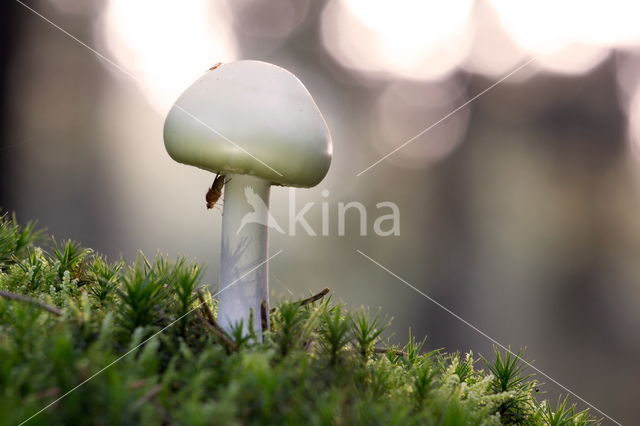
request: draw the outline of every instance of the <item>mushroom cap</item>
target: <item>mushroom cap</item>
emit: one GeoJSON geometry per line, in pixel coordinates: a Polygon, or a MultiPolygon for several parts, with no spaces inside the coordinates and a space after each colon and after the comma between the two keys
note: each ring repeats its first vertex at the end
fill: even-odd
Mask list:
{"type": "Polygon", "coordinates": [[[303,187],[315,186],[323,179],[329,169],[332,153],[331,137],[325,121],[310,94],[298,78],[288,71],[275,65],[259,61],[245,60],[219,66],[203,75],[180,96],[169,112],[164,125],[164,138],[166,150],[175,161],[222,174],[245,174],[263,178],[277,185],[303,187]]]}

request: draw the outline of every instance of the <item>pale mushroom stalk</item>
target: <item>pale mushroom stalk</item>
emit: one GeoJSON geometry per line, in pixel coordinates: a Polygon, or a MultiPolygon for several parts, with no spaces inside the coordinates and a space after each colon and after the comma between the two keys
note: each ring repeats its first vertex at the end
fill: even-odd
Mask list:
{"type": "Polygon", "coordinates": [[[167,152],[176,161],[226,176],[222,226],[220,283],[211,292],[219,291],[218,320],[225,331],[230,331],[242,320],[246,332],[253,311],[253,329],[261,336],[262,327],[267,325],[261,316],[262,311],[268,313],[268,227],[283,231],[268,212],[270,185],[308,188],[317,185],[325,176],[330,166],[332,151],[331,138],[325,121],[307,89],[295,76],[283,68],[260,61],[246,60],[215,67],[190,86],[179,98],[165,120],[164,139],[167,152]]]}
{"type": "MultiPolygon", "coordinates": [[[[218,314],[218,321],[223,329],[230,330],[242,321],[245,327],[253,311],[253,328],[260,334],[263,311],[269,312],[268,263],[268,231],[270,182],[252,176],[227,174],[226,178],[225,193],[222,222],[220,274],[219,272],[220,287],[218,314]],[[263,201],[265,208],[254,209],[245,194],[247,187],[263,201]],[[246,223],[249,217],[253,223],[246,223]]],[[[268,314],[266,317],[268,326],[268,314]]]]}

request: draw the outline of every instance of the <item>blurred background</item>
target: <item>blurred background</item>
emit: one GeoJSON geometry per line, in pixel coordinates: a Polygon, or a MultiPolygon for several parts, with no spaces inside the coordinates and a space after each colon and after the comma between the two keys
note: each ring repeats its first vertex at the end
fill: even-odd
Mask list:
{"type": "MultiPolygon", "coordinates": [[[[138,251],[187,256],[207,266],[206,283],[217,284],[221,212],[205,210],[204,195],[214,176],[209,173],[175,163],[166,155],[161,134],[164,116],[178,95],[214,63],[258,58],[283,66],[298,76],[314,96],[327,121],[334,140],[334,161],[327,177],[317,188],[296,191],[296,203],[316,202],[305,218],[320,230],[322,201],[330,203],[330,237],[271,234],[271,251],[284,250],[269,266],[273,298],[299,298],[328,286],[349,305],[378,307],[394,318],[392,342],[404,342],[409,334],[428,336],[427,347],[492,354],[492,343],[355,251],[363,252],[505,345],[525,350],[536,366],[620,422],[632,424],[637,416],[636,388],[640,370],[640,136],[640,3],[632,1],[470,0],[431,1],[299,0],[111,0],[99,1],[52,0],[4,1],[0,6],[0,206],[17,214],[19,221],[36,220],[59,238],[73,238],[110,256],[133,259],[138,251]],[[394,201],[401,210],[400,236],[378,237],[371,230],[381,201],[394,201]],[[368,208],[368,237],[361,236],[357,214],[349,215],[344,238],[337,233],[337,202],[362,201],[368,208]],[[500,81],[482,96],[364,173],[356,175],[453,110],[500,81]]],[[[272,212],[279,223],[288,223],[288,188],[272,189],[272,212]]],[[[563,390],[541,377],[549,397],[555,399],[563,390]]]]}

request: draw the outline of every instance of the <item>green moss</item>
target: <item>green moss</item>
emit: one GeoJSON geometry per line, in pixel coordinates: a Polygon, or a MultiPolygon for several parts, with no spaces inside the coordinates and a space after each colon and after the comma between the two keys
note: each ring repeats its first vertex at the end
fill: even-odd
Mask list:
{"type": "Polygon", "coordinates": [[[424,343],[411,338],[404,347],[385,348],[380,336],[388,323],[379,313],[349,312],[346,307],[325,297],[311,303],[283,302],[271,312],[272,328],[263,341],[236,333],[224,334],[215,326],[215,306],[208,291],[197,288],[201,269],[182,259],[172,262],[161,256],[152,261],[141,255],[134,264],[114,263],[70,241],[52,244],[51,254],[34,245],[40,237],[32,225],[21,227],[5,214],[0,221],[0,405],[0,424],[15,425],[29,419],[28,424],[57,425],[111,425],[144,424],[368,425],[419,424],[465,425],[532,424],[577,425],[595,422],[586,412],[577,412],[565,399],[553,406],[536,400],[537,382],[522,372],[519,357],[498,352],[485,371],[471,354],[463,355],[423,350],[424,343]]]}

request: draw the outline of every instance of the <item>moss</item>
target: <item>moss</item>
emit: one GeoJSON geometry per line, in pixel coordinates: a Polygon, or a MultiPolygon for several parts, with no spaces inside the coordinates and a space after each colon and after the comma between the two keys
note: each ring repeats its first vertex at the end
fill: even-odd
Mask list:
{"type": "Polygon", "coordinates": [[[530,424],[576,425],[594,422],[587,412],[578,412],[565,399],[554,405],[535,399],[538,385],[532,377],[522,374],[519,357],[500,352],[484,368],[473,355],[424,350],[424,343],[413,338],[403,347],[386,347],[380,337],[388,323],[379,312],[372,314],[365,310],[353,312],[324,296],[300,302],[283,302],[271,312],[272,328],[261,342],[254,336],[222,332],[215,322],[215,304],[206,289],[198,289],[201,268],[182,259],[173,262],[160,256],[151,261],[141,254],[135,263],[113,262],[70,241],[54,242],[50,253],[34,245],[42,238],[33,225],[21,227],[5,214],[0,221],[0,395],[0,424],[15,425],[29,419],[28,424],[58,425],[200,424],[311,425],[401,425],[422,424],[467,425],[530,424]]]}

